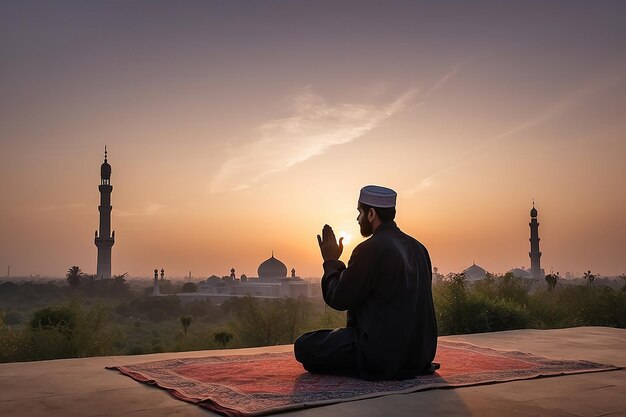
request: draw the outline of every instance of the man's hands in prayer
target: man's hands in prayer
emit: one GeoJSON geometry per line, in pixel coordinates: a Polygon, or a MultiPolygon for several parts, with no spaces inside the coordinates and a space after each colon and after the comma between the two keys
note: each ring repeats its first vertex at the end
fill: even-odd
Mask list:
{"type": "Polygon", "coordinates": [[[338,260],[341,255],[343,251],[343,237],[340,238],[338,244],[335,235],[332,229],[329,225],[324,225],[322,232],[322,236],[318,235],[317,236],[318,243],[320,247],[322,257],[324,261],[331,260],[338,260]]]}

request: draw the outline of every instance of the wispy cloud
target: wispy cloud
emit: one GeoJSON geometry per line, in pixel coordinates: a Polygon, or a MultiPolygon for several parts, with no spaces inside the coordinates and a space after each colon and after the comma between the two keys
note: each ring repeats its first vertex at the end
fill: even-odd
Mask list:
{"type": "Polygon", "coordinates": [[[425,96],[427,97],[444,86],[460,71],[463,66],[467,64],[468,61],[464,61],[452,67],[448,72],[444,74],[431,85],[426,91],[425,96]]]}
{"type": "Polygon", "coordinates": [[[114,210],[113,213],[116,216],[124,217],[129,216],[148,216],[156,214],[156,213],[166,206],[159,204],[151,204],[142,209],[138,211],[134,211],[114,210]]]}
{"type": "Polygon", "coordinates": [[[256,135],[253,140],[229,150],[230,158],[223,163],[218,173],[211,184],[211,192],[234,191],[248,188],[256,184],[262,179],[273,173],[284,171],[311,158],[327,152],[331,147],[352,142],[379,126],[393,115],[407,109],[411,105],[416,92],[412,89],[391,102],[381,105],[374,105],[349,103],[331,104],[308,88],[292,99],[292,114],[287,117],[266,121],[256,128],[256,135]]]}
{"type": "Polygon", "coordinates": [[[563,97],[547,106],[539,112],[527,119],[508,129],[503,132],[486,139],[466,151],[464,155],[457,162],[434,173],[424,178],[415,186],[404,191],[409,194],[413,194],[431,188],[435,185],[435,178],[455,169],[465,164],[475,160],[476,155],[483,152],[484,148],[491,145],[496,142],[509,138],[549,122],[581,104],[590,97],[615,85],[624,79],[620,77],[607,77],[597,81],[591,82],[567,94],[563,97]]]}

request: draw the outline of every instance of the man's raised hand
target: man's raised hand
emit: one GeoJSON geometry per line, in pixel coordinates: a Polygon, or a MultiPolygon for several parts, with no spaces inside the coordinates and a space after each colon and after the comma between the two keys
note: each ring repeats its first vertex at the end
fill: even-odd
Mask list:
{"type": "Polygon", "coordinates": [[[318,235],[317,236],[318,243],[320,247],[321,254],[324,260],[338,260],[341,255],[343,251],[343,237],[340,238],[338,244],[335,235],[332,229],[329,225],[325,225],[322,230],[322,236],[318,235]]]}

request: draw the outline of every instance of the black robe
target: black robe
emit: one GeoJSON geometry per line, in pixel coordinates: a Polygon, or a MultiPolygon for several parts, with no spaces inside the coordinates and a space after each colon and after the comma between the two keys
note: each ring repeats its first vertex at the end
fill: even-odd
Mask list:
{"type": "Polygon", "coordinates": [[[437,341],[437,329],[431,290],[432,280],[431,264],[428,252],[422,244],[399,229],[393,221],[381,224],[370,238],[358,245],[354,250],[346,267],[344,262],[331,260],[323,262],[324,274],[322,281],[322,290],[325,303],[337,310],[347,310],[347,328],[307,333],[296,340],[294,347],[297,359],[301,361],[307,369],[320,372],[349,374],[369,379],[383,379],[406,378],[429,370],[436,351],[437,341]],[[335,373],[332,368],[341,368],[335,373]]]}

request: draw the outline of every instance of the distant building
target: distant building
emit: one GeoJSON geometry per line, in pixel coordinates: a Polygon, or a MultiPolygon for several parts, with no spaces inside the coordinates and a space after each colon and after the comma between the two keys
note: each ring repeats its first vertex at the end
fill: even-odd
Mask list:
{"type": "Polygon", "coordinates": [[[529,270],[527,270],[524,268],[514,268],[509,271],[509,272],[513,274],[515,277],[524,279],[531,278],[531,274],[529,270]]]}
{"type": "Polygon", "coordinates": [[[275,257],[273,253],[271,257],[260,264],[257,270],[258,277],[249,277],[242,275],[241,279],[236,279],[235,268],[231,269],[229,276],[221,278],[213,276],[197,284],[198,292],[177,294],[181,299],[187,301],[199,299],[210,299],[215,302],[229,298],[249,296],[259,298],[310,298],[321,297],[320,285],[308,282],[297,276],[295,269],[291,269],[291,277],[287,276],[288,269],[285,264],[275,257]]]}
{"type": "Polygon", "coordinates": [[[466,280],[470,282],[481,280],[485,278],[487,273],[487,271],[483,268],[473,263],[474,264],[467,268],[462,272],[466,275],[465,276],[466,280]]]}
{"type": "Polygon", "coordinates": [[[98,208],[100,214],[99,219],[99,233],[96,229],[94,242],[98,249],[97,258],[97,271],[96,276],[100,279],[111,279],[111,251],[115,238],[115,232],[111,232],[111,210],[112,212],[111,199],[112,187],[110,183],[111,171],[111,167],[107,161],[107,151],[105,145],[105,152],[104,161],[101,166],[101,183],[98,188],[100,193],[100,204],[98,208]]]}
{"type": "Polygon", "coordinates": [[[154,272],[153,292],[152,296],[159,296],[160,294],[160,290],[158,278],[158,269],[155,269],[154,272]]]}

